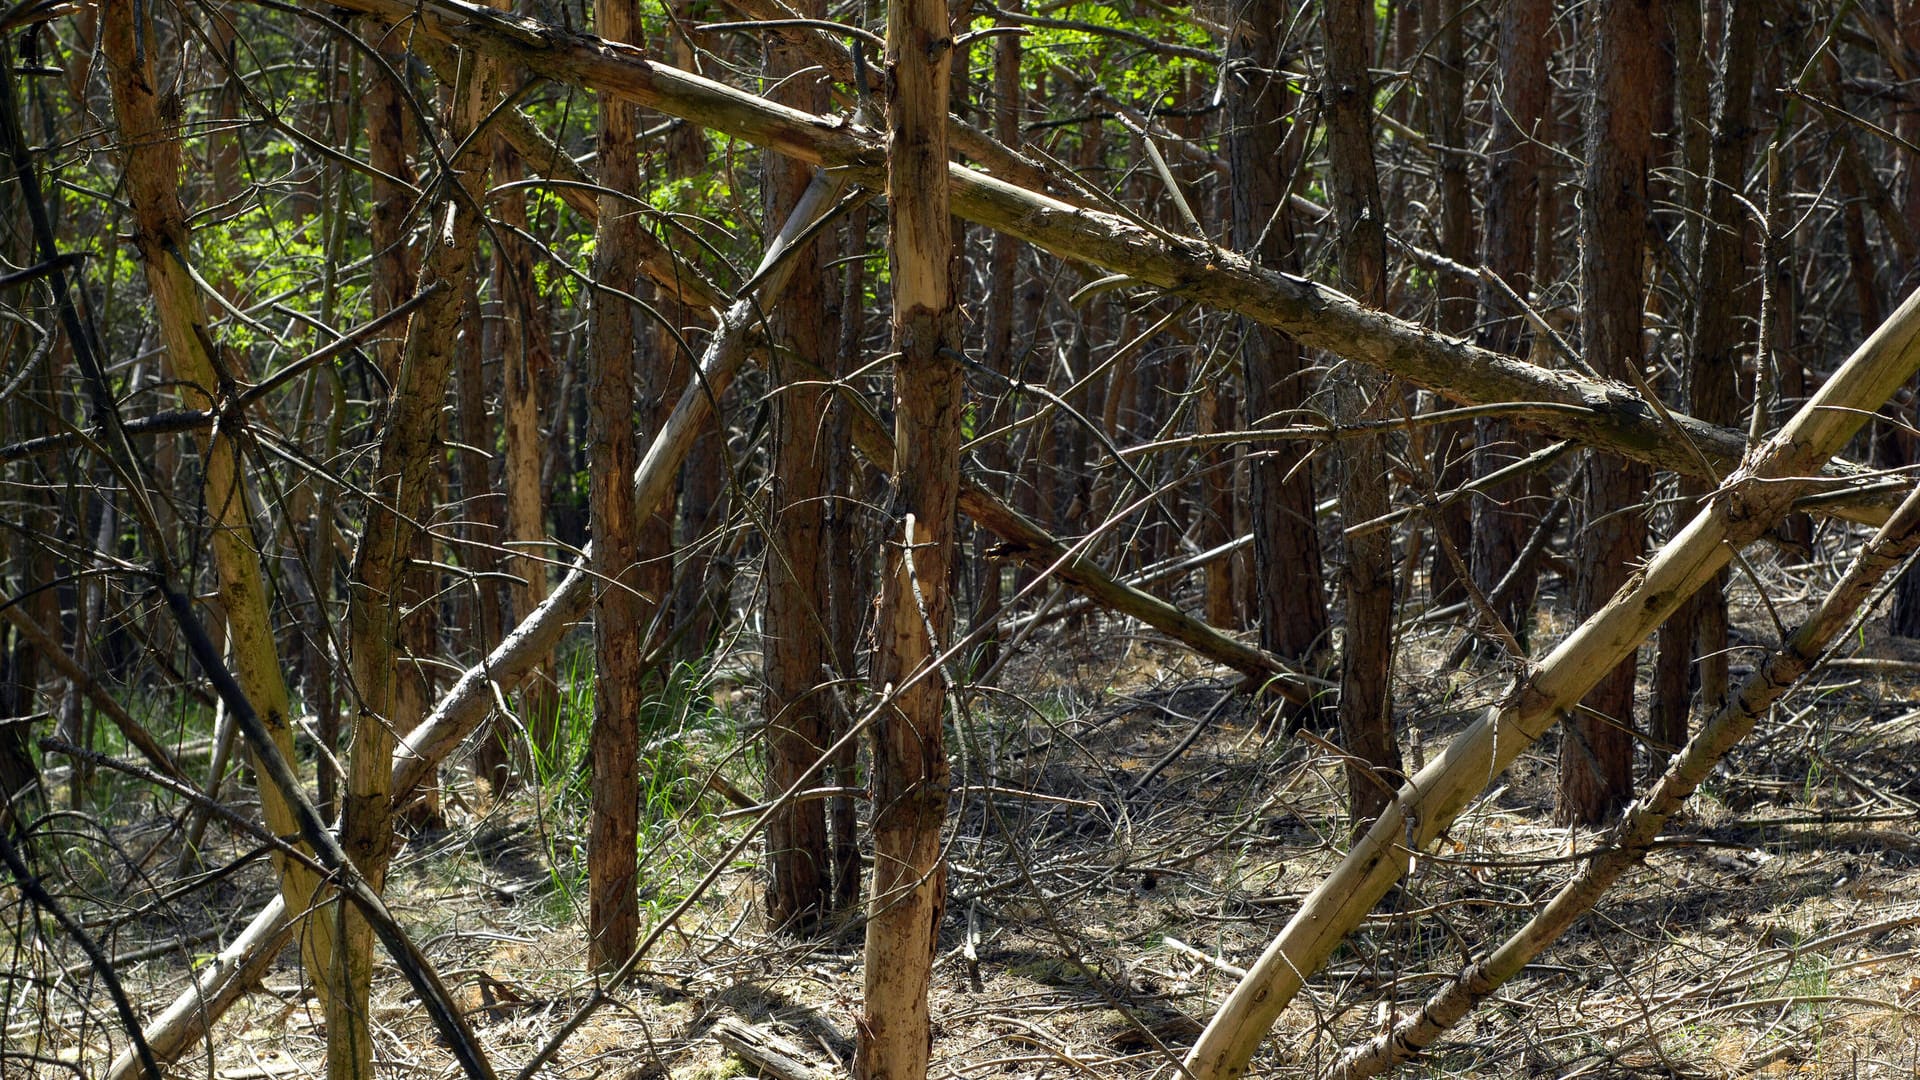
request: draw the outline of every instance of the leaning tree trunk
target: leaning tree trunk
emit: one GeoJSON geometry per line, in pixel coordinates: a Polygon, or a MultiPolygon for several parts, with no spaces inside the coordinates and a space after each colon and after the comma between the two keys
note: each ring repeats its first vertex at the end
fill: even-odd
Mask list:
{"type": "MultiPolygon", "coordinates": [[[[1346,623],[1341,662],[1339,724],[1347,760],[1350,821],[1357,830],[1376,815],[1396,789],[1402,765],[1393,732],[1390,687],[1393,648],[1394,572],[1391,529],[1346,532],[1346,558],[1341,575],[1346,601],[1346,623]]],[[[1326,42],[1325,87],[1331,196],[1339,226],[1340,264],[1348,284],[1362,303],[1382,309],[1386,302],[1385,231],[1372,138],[1372,81],[1370,73],[1374,28],[1372,0],[1322,0],[1326,42]]],[[[1337,442],[1343,520],[1349,524],[1377,519],[1390,510],[1385,447],[1379,435],[1364,435],[1337,442]]],[[[1362,373],[1357,365],[1344,365],[1334,375],[1337,412],[1346,423],[1366,420],[1387,388],[1374,373],[1362,373]]]]}
{"type": "MultiPolygon", "coordinates": [[[[1643,253],[1646,234],[1647,172],[1653,149],[1653,102],[1647,94],[1662,58],[1658,42],[1659,0],[1602,0],[1593,15],[1594,61],[1587,110],[1587,173],[1582,207],[1582,332],[1586,358],[1595,371],[1631,385],[1641,382],[1643,307],[1643,253]]],[[[1560,755],[1558,815],[1582,826],[1600,824],[1631,797],[1635,666],[1631,653],[1595,687],[1566,731],[1560,755]]],[[[1644,465],[1591,454],[1581,474],[1584,493],[1577,523],[1575,609],[1583,618],[1598,611],[1629,576],[1643,555],[1647,527],[1640,505],[1650,487],[1651,474],[1644,465]]]]}
{"type": "MultiPolygon", "coordinates": [[[[774,476],[766,557],[767,602],[764,646],[768,728],[767,797],[776,800],[808,772],[831,742],[834,695],[827,686],[830,551],[826,544],[828,449],[820,426],[830,397],[818,373],[830,370],[839,332],[828,299],[835,290],[820,268],[832,255],[813,246],[795,253],[786,299],[772,314],[778,346],[773,354],[774,476]]],[[[766,841],[771,880],[766,897],[770,924],[802,933],[812,932],[832,907],[832,866],[828,851],[827,804],[821,800],[788,801],[767,822],[766,841]]],[[[768,222],[784,221],[799,203],[813,170],[769,152],[766,178],[768,222]]],[[[782,84],[781,100],[816,113],[827,106],[827,89],[818,75],[800,74],[782,84]]],[[[777,81],[808,66],[798,50],[781,46],[769,55],[770,76],[777,81]]],[[[801,0],[796,10],[808,18],[825,18],[825,0],[801,0]]]]}
{"type": "Polygon", "coordinates": [[[1668,822],[1729,751],[1745,739],[1768,710],[1814,669],[1837,636],[1855,622],[1885,576],[1920,547],[1920,489],[1916,489],[1864,548],[1844,577],[1731,701],[1724,702],[1680,752],[1655,785],[1544,907],[1502,944],[1443,984],[1418,1010],[1395,1022],[1391,1029],[1342,1055],[1326,1075],[1329,1080],[1363,1080],[1418,1057],[1451,1027],[1500,988],[1598,903],[1610,886],[1644,860],[1668,822]]]}
{"type": "MultiPolygon", "coordinates": [[[[631,200],[641,193],[636,137],[640,121],[638,109],[609,97],[602,97],[598,142],[601,198],[594,264],[595,290],[587,375],[589,408],[591,560],[598,583],[594,612],[594,715],[591,735],[592,815],[589,843],[589,967],[605,973],[621,967],[638,942],[637,851],[638,809],[637,767],[647,603],[639,593],[640,547],[632,478],[638,461],[635,410],[636,331],[651,339],[651,327],[636,328],[636,306],[629,296],[638,286],[637,244],[631,236],[643,226],[631,200]]],[[[596,30],[604,39],[628,42],[639,40],[639,11],[635,0],[595,0],[596,30]]]]}
{"type": "MultiPolygon", "coordinates": [[[[179,132],[168,127],[153,62],[156,38],[152,24],[136,28],[134,4],[105,4],[100,35],[124,157],[125,192],[134,212],[135,243],[141,255],[171,369],[188,408],[212,408],[223,386],[249,373],[220,367],[237,359],[237,352],[213,353],[215,340],[197,287],[188,270],[192,241],[178,191],[181,166],[179,132]]],[[[289,697],[273,632],[273,621],[248,508],[247,482],[236,433],[223,432],[203,441],[202,502],[212,520],[211,549],[225,615],[231,667],[243,691],[287,761],[295,760],[289,697]]],[[[302,924],[302,954],[324,1004],[334,998],[335,927],[325,914],[302,924]]],[[[321,887],[320,877],[306,863],[274,854],[283,901],[291,912],[312,911],[321,887]]],[[[293,836],[299,831],[293,807],[271,783],[259,784],[262,818],[276,836],[293,836]]]]}
{"type": "Polygon", "coordinates": [[[946,115],[953,44],[946,0],[899,0],[888,7],[887,50],[892,78],[888,95],[888,245],[893,294],[893,334],[896,419],[893,518],[876,631],[872,683],[890,689],[874,726],[872,777],[874,864],[865,947],[864,1000],[854,1070],[859,1080],[922,1080],[927,1073],[931,1036],[927,995],[945,896],[941,840],[946,811],[948,769],[942,728],[946,683],[938,659],[950,621],[949,581],[955,547],[963,379],[955,357],[959,343],[954,304],[946,115]]]}
{"type": "MultiPolygon", "coordinates": [[[[1224,140],[1232,184],[1231,238],[1233,245],[1269,269],[1288,272],[1297,266],[1293,220],[1287,208],[1288,186],[1300,151],[1291,119],[1293,94],[1281,71],[1293,14],[1288,0],[1243,0],[1235,5],[1226,70],[1227,128],[1224,140]]],[[[1260,644],[1283,659],[1312,668],[1326,646],[1327,617],[1319,537],[1314,518],[1314,489],[1308,443],[1279,443],[1251,460],[1255,586],[1260,644]]],[[[1307,367],[1299,344],[1285,332],[1247,320],[1241,323],[1241,356],[1246,388],[1246,422],[1250,427],[1292,423],[1306,396],[1307,367]]]]}
{"type": "Polygon", "coordinates": [[[1920,369],[1920,297],[1917,291],[1816,393],[1778,433],[1755,448],[1749,463],[1730,476],[1703,510],[1601,609],[1583,623],[1407,784],[1335,870],[1317,886],[1218,1011],[1184,1061],[1192,1080],[1233,1080],[1246,1075],[1253,1055],[1273,1022],[1409,867],[1410,857],[1441,837],[1471,800],[1650,635],[1689,595],[1726,566],[1735,550],[1758,539],[1788,512],[1810,477],[1857,432],[1866,418],[1920,369]]]}

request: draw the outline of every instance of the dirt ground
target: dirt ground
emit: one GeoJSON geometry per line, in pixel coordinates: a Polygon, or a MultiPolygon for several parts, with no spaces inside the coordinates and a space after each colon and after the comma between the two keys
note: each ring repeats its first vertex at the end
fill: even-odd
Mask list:
{"type": "MultiPolygon", "coordinates": [[[[948,912],[934,971],[935,1077],[1169,1077],[1212,1010],[1342,852],[1340,777],[1324,735],[1274,732],[1250,715],[1232,680],[1124,627],[1091,621],[1054,627],[957,712],[948,912]],[[1204,720],[1201,735],[1144,785],[1139,781],[1204,720]]],[[[1920,647],[1884,638],[1876,621],[1849,642],[1844,659],[1789,698],[1692,802],[1644,867],[1409,1073],[1461,1077],[1696,1076],[1920,1077],[1920,647]]],[[[718,1019],[733,1017],[783,1034],[835,1073],[849,1064],[861,990],[858,922],[811,941],[770,934],[759,915],[757,849],[706,780],[715,770],[740,790],[757,791],[753,748],[692,732],[659,758],[643,868],[648,925],[656,925],[718,861],[724,870],[650,953],[637,976],[562,1046],[544,1076],[705,1080],[749,1071],[708,1036],[718,1019]]],[[[502,1076],[511,1076],[589,995],[583,976],[584,822],[556,787],[493,805],[465,776],[448,778],[443,825],[411,837],[393,877],[394,908],[462,1000],[502,1076]]],[[[1256,1062],[1259,1075],[1313,1077],[1347,1045],[1370,1036],[1512,930],[1567,876],[1596,837],[1551,825],[1555,740],[1550,734],[1485,793],[1284,1015],[1256,1062]]],[[[263,988],[233,1012],[178,1074],[240,1079],[319,1076],[325,1031],[290,950],[263,988]]],[[[1414,767],[1506,686],[1510,670],[1436,671],[1456,631],[1411,621],[1402,640],[1396,698],[1414,767]]],[[[146,920],[121,922],[116,948],[208,926],[226,937],[271,891],[258,860],[146,920]]],[[[374,1018],[385,1076],[454,1076],[454,1066],[396,972],[382,968],[374,1018]]],[[[77,997],[43,989],[33,1021],[12,1001],[8,1041],[100,1072],[111,1014],[74,1017],[77,997]]],[[[204,942],[122,967],[130,991],[149,1013],[180,989],[187,960],[218,947],[204,942]]],[[[1778,634],[1752,587],[1738,583],[1736,679],[1778,634]]],[[[1768,566],[1774,610],[1789,623],[1825,580],[1819,571],[1768,566]]],[[[722,711],[750,720],[755,702],[747,677],[711,689],[722,711]]]]}

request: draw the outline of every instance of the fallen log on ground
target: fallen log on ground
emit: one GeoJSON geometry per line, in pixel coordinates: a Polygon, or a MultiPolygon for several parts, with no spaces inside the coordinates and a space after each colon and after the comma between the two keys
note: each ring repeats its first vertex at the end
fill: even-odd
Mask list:
{"type": "Polygon", "coordinates": [[[1915,488],[1811,615],[1684,747],[1649,793],[1628,809],[1623,821],[1608,833],[1578,871],[1539,912],[1500,946],[1444,984],[1418,1011],[1397,1021],[1390,1030],[1342,1054],[1327,1074],[1327,1080],[1363,1080],[1415,1059],[1450,1028],[1512,978],[1591,909],[1621,875],[1644,861],[1667,822],[1727,754],[1750,734],[1759,718],[1813,669],[1829,646],[1867,609],[1880,582],[1920,546],[1920,488],[1915,488]]]}
{"type": "Polygon", "coordinates": [[[1335,870],[1321,882],[1224,1003],[1184,1062],[1192,1080],[1227,1080],[1245,1075],[1252,1057],[1274,1021],[1336,948],[1408,869],[1410,858],[1436,840],[1470,802],[1603,676],[1633,652],[1681,603],[1730,561],[1734,550],[1758,538],[1791,509],[1793,500],[1819,469],[1920,367],[1920,292],[1915,293],[1863,344],[1778,433],[1766,440],[1684,528],[1596,614],[1581,624],[1496,704],[1406,784],[1335,870]]]}

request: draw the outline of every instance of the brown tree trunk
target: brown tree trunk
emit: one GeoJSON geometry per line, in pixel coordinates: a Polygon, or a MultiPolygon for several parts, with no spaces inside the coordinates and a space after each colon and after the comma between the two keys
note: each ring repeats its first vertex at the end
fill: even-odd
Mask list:
{"type": "MultiPolygon", "coordinates": [[[[1736,427],[1742,418],[1738,380],[1741,341],[1734,298],[1745,275],[1746,217],[1738,201],[1753,135],[1750,118],[1761,13],[1753,0],[1728,0],[1721,80],[1715,104],[1707,180],[1701,191],[1701,220],[1716,226],[1697,230],[1695,295],[1687,408],[1700,419],[1736,427]]],[[[1701,706],[1716,711],[1728,693],[1726,575],[1724,571],[1693,596],[1660,630],[1654,688],[1649,715],[1649,735],[1661,747],[1680,747],[1687,739],[1694,667],[1697,658],[1701,706]]],[[[1716,486],[1699,477],[1680,480],[1681,502],[1673,509],[1677,520],[1687,519],[1716,486]]],[[[1672,0],[1681,8],[1694,0],[1672,0]]]]}
{"type": "MultiPolygon", "coordinates": [[[[1350,819],[1355,828],[1374,818],[1396,791],[1401,761],[1392,730],[1390,683],[1393,649],[1394,571],[1391,530],[1374,529],[1348,535],[1341,578],[1346,597],[1339,722],[1347,760],[1350,819]]],[[[1374,308],[1384,307],[1386,299],[1384,219],[1372,146],[1372,81],[1370,73],[1374,26],[1372,0],[1322,0],[1326,44],[1325,87],[1330,190],[1339,227],[1340,267],[1357,299],[1374,308]]],[[[1386,457],[1380,436],[1361,436],[1336,443],[1341,476],[1341,514],[1348,525],[1377,518],[1390,510],[1386,457]]],[[[1337,407],[1343,421],[1367,420],[1386,387],[1376,377],[1347,364],[1335,374],[1337,407]]]]}
{"type": "MultiPolygon", "coordinates": [[[[1459,263],[1472,264],[1476,257],[1466,110],[1464,33],[1459,0],[1431,0],[1422,6],[1423,36],[1430,42],[1424,64],[1427,113],[1426,129],[1433,151],[1440,218],[1440,252],[1459,263]]],[[[1470,562],[1472,546],[1473,500],[1461,499],[1451,502],[1437,514],[1434,524],[1437,534],[1429,570],[1429,593],[1435,607],[1465,599],[1457,568],[1470,562]]],[[[1471,480],[1471,425],[1450,423],[1421,439],[1431,451],[1430,472],[1441,491],[1451,490],[1471,480]]],[[[1471,332],[1475,319],[1475,289],[1469,280],[1450,274],[1441,276],[1437,286],[1437,322],[1441,332],[1462,338],[1471,332]]]]}
{"type": "Polygon", "coordinates": [[[949,577],[954,557],[963,379],[954,357],[959,341],[955,319],[946,117],[952,48],[945,0],[899,0],[888,9],[887,54],[893,79],[888,94],[888,244],[893,292],[896,462],[892,518],[876,636],[872,684],[892,689],[875,722],[872,783],[874,866],[866,939],[863,1006],[854,1071],[859,1080],[924,1080],[930,1052],[929,984],[946,895],[941,840],[948,796],[943,724],[946,683],[936,660],[950,625],[949,577]]]}
{"type": "MultiPolygon", "coordinates": [[[[1594,61],[1587,114],[1587,173],[1582,204],[1582,338],[1588,363],[1601,374],[1634,384],[1643,361],[1643,256],[1647,231],[1647,173],[1653,150],[1653,100],[1648,96],[1662,59],[1658,43],[1660,0],[1603,0],[1593,14],[1594,61]]],[[[1591,826],[1603,822],[1632,795],[1635,662],[1632,653],[1590,691],[1567,727],[1561,750],[1558,812],[1565,821],[1591,826]]],[[[1593,453],[1582,471],[1583,497],[1576,535],[1575,609],[1582,618],[1599,611],[1644,556],[1646,529],[1641,503],[1651,485],[1647,467],[1593,453]]]]}
{"type": "MultiPolygon", "coordinates": [[[[593,275],[601,288],[593,294],[588,373],[591,559],[598,581],[595,615],[594,721],[591,736],[593,790],[589,844],[589,967],[603,973],[620,967],[636,946],[639,921],[637,892],[638,756],[643,690],[643,645],[649,604],[641,594],[641,546],[631,479],[639,462],[635,420],[637,340],[651,336],[651,327],[636,327],[636,307],[629,297],[638,286],[637,244],[627,237],[643,225],[630,200],[641,192],[636,137],[640,121],[638,108],[603,96],[598,135],[599,182],[610,192],[601,198],[593,275]]],[[[639,41],[639,13],[635,0],[595,0],[596,30],[605,39],[627,42],[639,41]]]]}
{"type": "MultiPolygon", "coordinates": [[[[1552,52],[1550,0],[1510,0],[1500,8],[1498,33],[1500,60],[1499,83],[1493,102],[1482,262],[1522,297],[1529,295],[1534,279],[1536,220],[1540,207],[1542,143],[1551,137],[1548,61],[1552,52]]],[[[1493,485],[1473,502],[1471,567],[1476,587],[1489,597],[1514,564],[1539,515],[1530,503],[1540,484],[1527,476],[1493,485]]],[[[1484,326],[1478,340],[1486,348],[1511,355],[1529,355],[1532,334],[1526,321],[1503,290],[1488,284],[1479,294],[1484,326]]],[[[1473,462],[1476,476],[1491,474],[1532,450],[1531,440],[1507,419],[1487,418],[1476,422],[1473,462]]],[[[1495,611],[1524,647],[1530,635],[1536,576],[1529,572],[1495,611]]]]}
{"type": "MultiPolygon", "coordinates": [[[[1293,219],[1285,204],[1299,147],[1290,137],[1293,93],[1280,72],[1285,34],[1294,15],[1287,0],[1245,0],[1234,5],[1228,49],[1226,154],[1234,184],[1230,235],[1233,245],[1273,271],[1297,270],[1293,219]]],[[[1271,443],[1251,461],[1255,584],[1260,644],[1268,651],[1304,667],[1316,667],[1327,646],[1327,617],[1319,537],[1314,518],[1314,488],[1308,443],[1271,443]]],[[[1298,344],[1288,334],[1242,320],[1241,357],[1246,386],[1247,424],[1255,427],[1291,423],[1307,394],[1308,367],[1298,344]]]]}
{"type": "MultiPolygon", "coordinates": [[[[867,619],[873,611],[873,588],[867,553],[870,546],[864,511],[870,473],[853,454],[834,454],[829,457],[829,482],[833,495],[827,520],[831,662],[838,678],[853,679],[858,672],[867,619]]],[[[835,911],[853,911],[861,896],[862,870],[858,831],[859,809],[851,796],[837,796],[828,805],[835,911]]],[[[831,374],[844,377],[865,350],[865,259],[846,262],[842,292],[840,340],[831,374]]],[[[830,765],[833,785],[851,790],[861,785],[857,746],[849,740],[830,765]]],[[[863,202],[849,212],[844,233],[849,254],[867,252],[871,205],[863,202]]],[[[826,420],[832,446],[849,446],[851,421],[847,402],[831,402],[826,420]]],[[[850,694],[837,694],[833,740],[839,740],[853,720],[845,704],[853,699],[850,694]]]]}
{"type": "MultiPolygon", "coordinates": [[[[817,373],[830,370],[839,332],[827,301],[832,286],[819,269],[833,251],[811,247],[790,257],[795,261],[784,300],[774,313],[773,328],[778,344],[773,357],[774,470],[765,568],[767,594],[763,651],[767,686],[767,798],[775,801],[807,774],[831,742],[833,695],[826,687],[829,598],[826,539],[827,450],[820,424],[829,396],[817,373]]],[[[819,799],[789,802],[767,821],[766,842],[771,879],[766,899],[770,925],[804,934],[813,931],[831,908],[832,886],[825,803],[819,799]]],[[[766,155],[767,220],[770,226],[790,216],[810,180],[811,169],[773,153],[766,155]]],[[[827,88],[817,76],[800,75],[781,83],[779,100],[816,113],[827,105],[827,88]]],[[[777,81],[808,66],[797,50],[783,47],[771,51],[769,76],[777,81]]],[[[799,0],[798,12],[809,18],[825,18],[825,0],[799,0]]]]}

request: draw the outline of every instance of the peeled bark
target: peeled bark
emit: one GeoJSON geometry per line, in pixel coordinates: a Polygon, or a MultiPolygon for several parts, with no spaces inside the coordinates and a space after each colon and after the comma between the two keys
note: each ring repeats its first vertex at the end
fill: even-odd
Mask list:
{"type": "MultiPolygon", "coordinates": [[[[141,255],[169,365],[188,407],[209,409],[230,380],[247,378],[236,352],[218,352],[201,296],[187,269],[191,238],[178,192],[181,165],[179,132],[169,128],[155,73],[153,27],[136,28],[134,4],[108,4],[102,10],[100,46],[106,61],[121,145],[125,148],[125,190],[135,214],[135,243],[141,255]]],[[[293,734],[289,719],[289,695],[273,634],[273,623],[248,511],[247,480],[237,440],[230,433],[202,440],[202,499],[212,520],[211,546],[227,623],[232,668],[240,686],[285,759],[293,760],[293,734]]],[[[325,974],[333,969],[335,935],[332,920],[325,916],[305,921],[302,936],[303,955],[324,1003],[334,998],[335,986],[325,974]]],[[[273,858],[286,907],[303,913],[313,909],[323,883],[310,867],[276,854],[273,858]]],[[[299,831],[293,807],[271,784],[260,784],[263,820],[276,835],[289,836],[299,831]]]]}
{"type": "Polygon", "coordinates": [[[888,251],[893,293],[895,464],[888,544],[875,635],[872,681],[886,697],[874,722],[871,783],[874,860],[864,957],[864,994],[853,1069],[858,1080],[924,1080],[931,1047],[928,990],[945,899],[945,866],[940,843],[947,810],[949,769],[944,742],[945,673],[938,662],[951,622],[950,576],[955,552],[963,389],[954,293],[946,114],[953,48],[946,0],[897,0],[888,7],[887,50],[889,70],[887,179],[888,251]]]}
{"type": "Polygon", "coordinates": [[[1459,813],[1610,669],[1633,652],[1684,599],[1727,565],[1734,550],[1759,538],[1789,511],[1796,493],[1855,434],[1866,418],[1920,368],[1920,293],[1915,294],[1828,380],[1779,432],[1757,447],[1750,465],[1734,473],[1703,509],[1597,613],[1583,622],[1509,692],[1413,777],[1331,874],[1322,880],[1220,1008],[1184,1062],[1194,1080],[1224,1080],[1243,1076],[1267,1030],[1310,977],[1408,869],[1410,857],[1441,837],[1459,813]]]}

